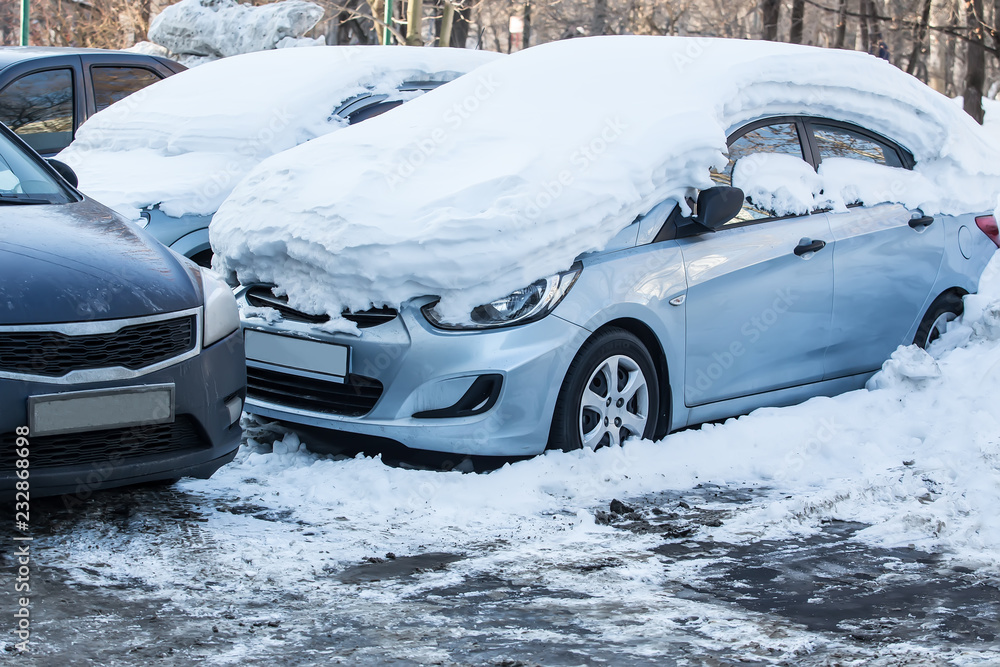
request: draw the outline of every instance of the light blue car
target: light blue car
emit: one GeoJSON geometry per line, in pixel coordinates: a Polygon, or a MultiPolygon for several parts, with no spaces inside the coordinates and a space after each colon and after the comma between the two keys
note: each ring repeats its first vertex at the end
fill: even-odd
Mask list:
{"type": "Polygon", "coordinates": [[[617,445],[629,437],[657,438],[689,425],[860,388],[899,345],[931,343],[962,310],[962,296],[976,291],[981,273],[1000,242],[993,213],[931,217],[897,204],[847,207],[846,211],[814,210],[804,215],[778,216],[731,185],[737,161],[759,153],[794,155],[815,169],[825,159],[838,158],[910,169],[914,159],[903,146],[864,128],[824,118],[784,114],[730,129],[728,169],[712,175],[719,185],[700,192],[691,217],[683,217],[677,202],[667,200],[625,228],[604,251],[581,256],[572,268],[475,310],[470,324],[460,328],[437,321],[431,297],[409,300],[399,311],[386,309],[344,315],[364,330],[361,337],[326,332],[316,326],[326,318],[294,311],[266,285],[244,285],[236,295],[245,308],[276,308],[284,319],[244,318],[248,364],[247,411],[269,418],[351,434],[389,439],[419,449],[478,455],[532,455],[547,449],[617,445]]]}

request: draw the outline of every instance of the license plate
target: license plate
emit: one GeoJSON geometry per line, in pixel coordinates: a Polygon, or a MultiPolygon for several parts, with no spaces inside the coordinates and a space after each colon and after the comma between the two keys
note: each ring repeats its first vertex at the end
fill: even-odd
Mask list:
{"type": "Polygon", "coordinates": [[[247,361],[255,361],[286,368],[300,370],[343,378],[347,376],[349,351],[346,346],[266,333],[252,330],[245,330],[245,347],[247,361]]]}
{"type": "Polygon", "coordinates": [[[30,432],[33,436],[54,435],[174,422],[175,411],[175,388],[173,384],[159,384],[32,396],[28,397],[28,415],[30,432]]]}

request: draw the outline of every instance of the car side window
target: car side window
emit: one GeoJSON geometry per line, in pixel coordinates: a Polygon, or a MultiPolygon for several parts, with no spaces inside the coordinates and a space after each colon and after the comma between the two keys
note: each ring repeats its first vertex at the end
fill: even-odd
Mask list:
{"type": "Polygon", "coordinates": [[[73,138],[74,116],[74,98],[73,71],[67,68],[43,71],[24,75],[7,86],[0,93],[0,120],[16,133],[38,153],[55,153],[69,145],[73,138]]]}
{"type": "Polygon", "coordinates": [[[97,112],[116,102],[160,80],[160,76],[152,71],[144,68],[137,67],[93,66],[91,70],[97,112]]]}
{"type": "MultiPolygon", "coordinates": [[[[729,144],[729,160],[724,172],[713,171],[711,175],[715,182],[722,185],[732,185],[733,172],[737,161],[752,155],[764,153],[782,154],[804,159],[801,139],[795,122],[778,122],[749,129],[729,144]]],[[[764,201],[755,203],[748,196],[740,213],[728,224],[732,225],[775,217],[777,213],[767,208],[764,201]]]]}
{"type": "Polygon", "coordinates": [[[897,150],[892,147],[871,137],[850,129],[816,124],[812,124],[812,129],[819,155],[820,160],[833,157],[854,159],[894,167],[904,167],[897,150]]]}

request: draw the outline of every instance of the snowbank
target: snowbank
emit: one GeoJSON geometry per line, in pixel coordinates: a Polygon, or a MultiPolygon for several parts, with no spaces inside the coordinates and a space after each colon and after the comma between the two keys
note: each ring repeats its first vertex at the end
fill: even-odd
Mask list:
{"type": "Polygon", "coordinates": [[[199,58],[196,64],[201,64],[206,57],[212,59],[271,49],[302,45],[312,46],[325,44],[325,40],[302,37],[322,18],[324,11],[319,5],[301,0],[284,0],[256,7],[233,0],[182,0],[167,7],[152,20],[148,35],[150,40],[164,47],[178,56],[193,56],[199,58]]]}
{"type": "Polygon", "coordinates": [[[140,208],[158,204],[167,215],[213,214],[239,180],[265,157],[343,127],[345,122],[330,115],[342,102],[367,91],[398,96],[398,84],[412,80],[447,80],[496,58],[499,54],[448,48],[372,47],[319,47],[307,49],[272,50],[231,57],[177,74],[142,90],[90,118],[79,130],[75,141],[59,155],[78,172],[81,191],[133,218],[140,208]]]}
{"type": "Polygon", "coordinates": [[[248,502],[287,511],[329,531],[339,557],[347,564],[373,554],[386,541],[403,553],[467,550],[474,553],[499,540],[521,554],[503,553],[509,560],[531,562],[534,552],[561,548],[593,556],[592,547],[610,528],[594,524],[595,510],[614,498],[633,499],[674,490],[682,492],[706,485],[754,491],[719,527],[701,527],[693,539],[738,543],[813,534],[831,519],[869,524],[856,538],[880,546],[914,545],[981,572],[1000,573],[1000,422],[995,405],[1000,391],[1000,258],[995,257],[983,277],[981,295],[966,297],[966,313],[927,353],[915,347],[901,347],[867,389],[831,398],[816,398],[794,407],[760,409],[747,416],[670,435],[661,442],[630,441],[620,448],[548,453],[483,475],[387,468],[378,458],[333,459],[305,452],[295,434],[288,434],[270,450],[249,443],[234,462],[207,481],[184,481],[182,488],[208,495],[234,494],[248,502]]]}
{"type": "Polygon", "coordinates": [[[898,140],[914,154],[923,188],[908,204],[917,204],[928,214],[993,209],[1000,186],[999,148],[952,102],[885,62],[862,53],[762,42],[686,38],[604,37],[561,41],[524,50],[386,116],[286,152],[264,162],[239,185],[215,217],[210,233],[220,269],[236,271],[241,281],[275,282],[301,310],[336,314],[374,304],[397,305],[413,296],[442,295],[441,311],[452,319],[541,277],[568,268],[579,254],[601,248],[637,216],[661,201],[712,185],[708,168],[725,166],[726,131],[763,115],[802,112],[853,122],[898,140]]]}

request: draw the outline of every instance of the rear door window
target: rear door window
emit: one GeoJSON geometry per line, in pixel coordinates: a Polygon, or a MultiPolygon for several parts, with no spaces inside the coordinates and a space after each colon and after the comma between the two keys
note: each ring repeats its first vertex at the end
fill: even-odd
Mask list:
{"type": "Polygon", "coordinates": [[[54,154],[69,145],[73,139],[74,117],[74,95],[73,70],[68,68],[42,71],[24,75],[7,86],[0,92],[0,121],[18,134],[27,143],[39,153],[54,154]]]}
{"type": "Polygon", "coordinates": [[[151,84],[161,80],[160,75],[148,69],[137,67],[95,66],[90,69],[94,88],[96,110],[100,111],[151,84]]]}
{"type": "Polygon", "coordinates": [[[851,129],[812,123],[811,127],[818,151],[820,161],[825,158],[848,158],[893,167],[905,167],[897,150],[888,144],[875,138],[851,129]]]}

